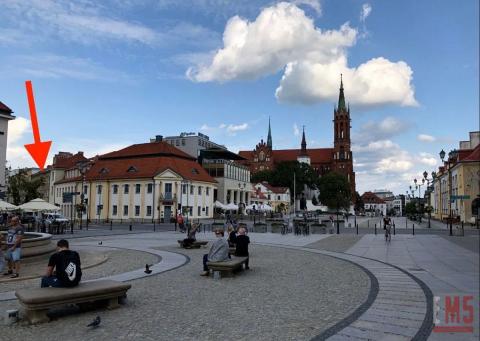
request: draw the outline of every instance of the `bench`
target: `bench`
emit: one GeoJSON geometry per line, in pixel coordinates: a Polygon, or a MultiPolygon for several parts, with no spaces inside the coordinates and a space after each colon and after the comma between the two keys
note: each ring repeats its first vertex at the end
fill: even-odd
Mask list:
{"type": "Polygon", "coordinates": [[[208,268],[214,272],[214,278],[226,277],[233,276],[233,272],[236,270],[243,269],[243,263],[244,265],[248,257],[234,257],[231,259],[226,261],[218,262],[207,262],[208,268]]]}
{"type": "Polygon", "coordinates": [[[194,241],[191,245],[187,246],[184,246],[184,240],[178,240],[180,247],[189,249],[192,248],[200,248],[202,246],[206,246],[208,243],[208,241],[194,241]]]}
{"type": "Polygon", "coordinates": [[[50,308],[71,304],[82,304],[99,301],[106,301],[108,309],[113,309],[119,307],[119,299],[126,298],[126,293],[131,287],[131,285],[111,280],[98,280],[100,281],[82,282],[76,287],[70,288],[48,288],[18,289],[15,293],[24,311],[24,315],[28,320],[30,324],[35,324],[49,321],[47,313],[50,308]]]}

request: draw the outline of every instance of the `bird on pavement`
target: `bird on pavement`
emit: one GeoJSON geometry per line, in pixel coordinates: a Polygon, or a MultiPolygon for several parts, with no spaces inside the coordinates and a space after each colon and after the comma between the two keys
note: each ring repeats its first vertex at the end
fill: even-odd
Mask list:
{"type": "Polygon", "coordinates": [[[145,267],[145,271],[143,271],[147,274],[149,274],[153,271],[149,268],[153,265],[146,264],[145,267]]]}
{"type": "Polygon", "coordinates": [[[99,326],[101,322],[101,320],[100,316],[97,316],[91,323],[86,326],[89,327],[95,328],[99,326]]]}

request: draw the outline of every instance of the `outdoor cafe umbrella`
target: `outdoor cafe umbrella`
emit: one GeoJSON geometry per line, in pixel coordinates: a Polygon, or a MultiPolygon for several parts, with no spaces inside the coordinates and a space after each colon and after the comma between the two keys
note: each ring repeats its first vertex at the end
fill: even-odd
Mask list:
{"type": "Polygon", "coordinates": [[[266,204],[263,204],[259,209],[259,210],[264,211],[272,211],[273,209],[272,207],[266,204]]]}
{"type": "Polygon", "coordinates": [[[10,210],[14,210],[19,208],[18,207],[3,200],[0,200],[0,211],[10,210]]]}
{"type": "Polygon", "coordinates": [[[19,206],[17,207],[25,211],[33,211],[31,212],[38,211],[57,211],[61,209],[59,207],[49,203],[39,198],[30,201],[19,206]]]}
{"type": "Polygon", "coordinates": [[[225,209],[225,205],[220,202],[217,200],[216,202],[215,200],[214,207],[222,209],[225,209]]]}
{"type": "Polygon", "coordinates": [[[238,210],[238,205],[235,205],[234,203],[230,203],[226,205],[225,208],[227,210],[238,210]]]}

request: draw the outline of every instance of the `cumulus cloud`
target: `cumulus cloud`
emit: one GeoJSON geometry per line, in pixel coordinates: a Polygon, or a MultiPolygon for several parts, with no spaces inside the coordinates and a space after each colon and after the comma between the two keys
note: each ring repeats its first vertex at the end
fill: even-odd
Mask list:
{"type": "Polygon", "coordinates": [[[318,0],[295,0],[291,2],[297,5],[305,5],[311,7],[316,13],[316,14],[320,16],[322,14],[322,10],[320,1],[318,0]]]}
{"type": "Polygon", "coordinates": [[[235,125],[231,124],[226,127],[226,130],[229,134],[234,135],[237,133],[237,132],[246,130],[248,128],[248,124],[246,123],[241,124],[235,125]]]}
{"type": "Polygon", "coordinates": [[[361,22],[365,22],[365,21],[370,14],[372,10],[372,8],[370,4],[366,3],[362,5],[362,10],[360,16],[360,20],[361,22]]]}
{"type": "Polygon", "coordinates": [[[31,132],[31,128],[30,121],[22,117],[16,117],[16,119],[9,121],[8,125],[7,146],[7,151],[6,158],[8,163],[12,168],[23,167],[33,167],[35,164],[24,147],[24,143],[31,143],[33,139],[31,132]],[[26,140],[30,137],[30,141],[26,140]]]}
{"type": "Polygon", "coordinates": [[[435,142],[436,140],[437,139],[433,136],[425,134],[420,134],[417,136],[417,140],[421,142],[435,142]]]}
{"type": "Polygon", "coordinates": [[[217,126],[218,127],[212,126],[210,126],[206,124],[203,124],[200,128],[201,131],[213,133],[224,132],[228,135],[233,136],[235,136],[238,132],[246,130],[250,127],[248,123],[234,124],[228,124],[222,123],[217,126]]]}
{"type": "Polygon", "coordinates": [[[348,100],[354,104],[368,106],[391,104],[406,106],[417,106],[412,81],[413,70],[403,61],[394,62],[382,57],[373,58],[356,67],[348,67],[347,49],[356,43],[358,31],[346,23],[336,30],[323,30],[315,26],[314,21],[305,15],[304,11],[291,3],[282,2],[263,9],[255,20],[251,22],[236,15],[227,22],[223,36],[223,47],[216,51],[207,63],[203,62],[189,68],[186,73],[188,78],[197,82],[206,82],[213,81],[224,82],[237,79],[254,79],[284,71],[281,81],[275,93],[278,100],[282,102],[312,103],[324,101],[334,101],[338,95],[339,75],[344,73],[344,83],[348,90],[348,100]]]}

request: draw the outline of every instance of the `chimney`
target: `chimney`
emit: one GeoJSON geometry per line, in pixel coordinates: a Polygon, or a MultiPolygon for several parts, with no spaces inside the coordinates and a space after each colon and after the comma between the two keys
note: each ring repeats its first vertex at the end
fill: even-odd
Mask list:
{"type": "Polygon", "coordinates": [[[162,142],[163,140],[163,136],[161,135],[156,135],[155,138],[155,142],[162,142]]]}

